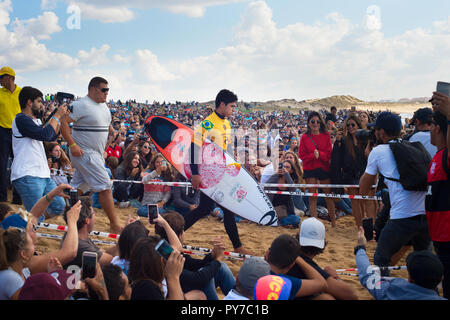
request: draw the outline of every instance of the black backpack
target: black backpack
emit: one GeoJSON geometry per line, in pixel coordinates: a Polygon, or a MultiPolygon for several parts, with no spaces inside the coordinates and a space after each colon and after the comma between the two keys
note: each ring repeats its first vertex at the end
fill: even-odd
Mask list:
{"type": "Polygon", "coordinates": [[[431,160],[431,156],[425,148],[420,142],[411,142],[399,139],[388,143],[393,154],[397,165],[398,171],[400,175],[400,179],[396,179],[387,177],[384,177],[389,180],[400,182],[404,189],[410,191],[427,191],[428,186],[427,181],[428,167],[431,160]]]}

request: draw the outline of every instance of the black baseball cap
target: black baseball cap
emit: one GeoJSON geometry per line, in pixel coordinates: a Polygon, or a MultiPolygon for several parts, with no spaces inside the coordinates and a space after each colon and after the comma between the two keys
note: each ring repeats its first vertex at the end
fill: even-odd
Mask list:
{"type": "Polygon", "coordinates": [[[400,132],[402,128],[401,119],[398,115],[394,114],[395,113],[384,111],[386,112],[381,112],[378,116],[376,120],[376,122],[370,123],[366,126],[370,127],[374,127],[378,129],[383,129],[390,132],[400,132]]]}

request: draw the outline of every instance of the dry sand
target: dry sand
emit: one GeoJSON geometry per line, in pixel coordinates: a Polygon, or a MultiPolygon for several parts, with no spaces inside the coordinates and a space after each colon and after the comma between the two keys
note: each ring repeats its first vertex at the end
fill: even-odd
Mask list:
{"type": "MultiPolygon", "coordinates": [[[[330,266],[336,269],[356,267],[353,249],[356,244],[357,232],[353,217],[346,216],[338,219],[336,228],[332,229],[330,223],[322,220],[326,227],[326,239],[327,245],[323,254],[317,256],[315,260],[321,267],[330,266]]],[[[282,227],[268,227],[249,222],[237,223],[242,244],[257,255],[262,257],[274,238],[281,234],[289,234],[294,236],[298,233],[298,229],[290,229],[282,227]]],[[[200,220],[185,233],[185,244],[207,248],[212,248],[211,240],[219,235],[223,235],[227,250],[232,252],[233,248],[224,228],[223,222],[219,222],[216,218],[209,216],[200,220]]],[[[360,284],[357,277],[351,276],[340,276],[343,280],[356,288],[360,299],[373,300],[371,296],[360,284]]],[[[39,238],[37,250],[46,253],[57,249],[59,245],[59,240],[39,238]]],[[[96,209],[96,215],[95,230],[109,232],[109,221],[101,209],[96,209]]],[[[123,224],[130,216],[137,219],[136,209],[132,208],[120,209],[116,207],[116,211],[123,224]]],[[[243,261],[227,259],[226,262],[236,277],[243,261]]],[[[370,242],[367,247],[370,261],[373,262],[373,255],[376,243],[370,242]]],[[[55,217],[45,222],[61,225],[66,225],[62,217],[55,217]]],[[[407,271],[391,271],[391,276],[407,277],[407,271]]],[[[44,229],[39,229],[38,232],[45,233],[62,234],[61,232],[44,229]]],[[[154,234],[154,227],[149,225],[147,219],[142,219],[143,223],[149,228],[151,234],[154,234]]],[[[405,265],[405,256],[400,261],[397,265],[405,265]]],[[[218,289],[219,297],[224,297],[218,289]]],[[[101,240],[113,240],[104,238],[97,238],[101,240]]],[[[108,246],[99,245],[104,249],[108,246]]]]}

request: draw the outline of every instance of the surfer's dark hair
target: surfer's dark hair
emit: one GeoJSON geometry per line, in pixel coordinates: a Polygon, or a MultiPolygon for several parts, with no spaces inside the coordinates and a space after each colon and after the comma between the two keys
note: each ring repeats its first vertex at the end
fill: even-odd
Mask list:
{"type": "Polygon", "coordinates": [[[223,102],[226,104],[239,101],[238,100],[238,98],[236,94],[235,94],[231,91],[226,89],[222,89],[217,95],[216,97],[215,104],[216,110],[220,105],[220,103],[223,102]]]}

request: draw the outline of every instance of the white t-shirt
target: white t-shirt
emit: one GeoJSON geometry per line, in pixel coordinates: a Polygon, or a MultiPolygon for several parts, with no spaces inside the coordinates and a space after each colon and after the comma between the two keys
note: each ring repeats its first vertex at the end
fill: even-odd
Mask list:
{"type": "Polygon", "coordinates": [[[50,171],[44,147],[43,141],[52,141],[52,137],[55,137],[55,132],[51,126],[47,126],[45,129],[41,128],[41,119],[34,119],[20,112],[15,118],[12,124],[12,142],[14,157],[11,169],[11,181],[27,176],[42,178],[50,178],[50,171]]]}
{"type": "Polygon", "coordinates": [[[261,175],[261,183],[267,183],[267,181],[277,172],[275,172],[273,163],[272,162],[265,166],[264,168],[261,175]]]}
{"type": "Polygon", "coordinates": [[[410,142],[414,142],[418,141],[422,143],[422,144],[428,152],[430,154],[431,158],[433,158],[437,151],[437,147],[431,144],[430,137],[430,132],[428,131],[421,131],[414,134],[413,134],[409,140],[410,142]]]}
{"type": "MultiPolygon", "coordinates": [[[[421,214],[425,214],[425,198],[426,192],[418,191],[408,191],[403,189],[401,183],[392,180],[384,179],[385,183],[388,187],[391,207],[390,214],[390,219],[399,219],[412,217],[421,214]]],[[[371,152],[369,156],[365,172],[371,175],[375,175],[378,173],[388,178],[399,179],[400,177],[393,154],[388,144],[383,144],[375,147],[371,152]]]]}
{"type": "Polygon", "coordinates": [[[233,289],[231,290],[230,290],[228,294],[224,298],[223,300],[251,300],[246,297],[240,294],[236,291],[233,289]]]}
{"type": "MultiPolygon", "coordinates": [[[[23,286],[25,282],[21,276],[10,267],[7,269],[0,271],[0,300],[8,300],[23,286]]],[[[23,268],[22,272],[26,279],[30,276],[29,268],[23,268]]]]}

